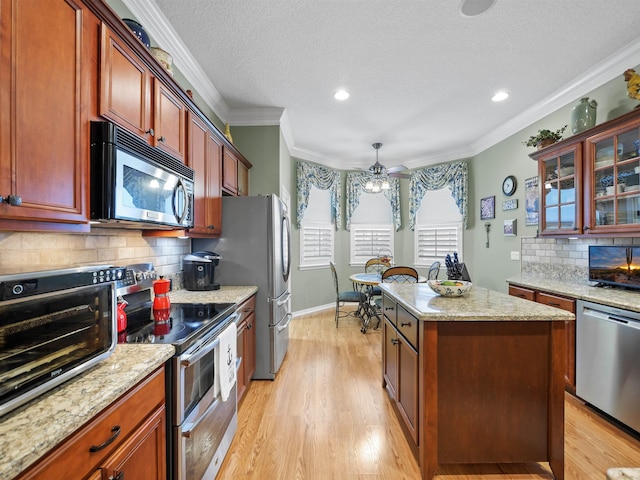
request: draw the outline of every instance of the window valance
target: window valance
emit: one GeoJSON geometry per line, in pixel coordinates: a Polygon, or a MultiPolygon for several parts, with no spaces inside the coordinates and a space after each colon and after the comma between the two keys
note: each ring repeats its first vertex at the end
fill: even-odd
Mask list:
{"type": "MultiPolygon", "coordinates": [[[[372,178],[371,172],[348,171],[346,178],[346,200],[347,204],[346,219],[346,228],[349,232],[351,219],[353,213],[359,204],[360,195],[364,192],[364,187],[368,181],[372,178]]],[[[396,231],[401,227],[399,179],[392,177],[388,178],[390,186],[389,190],[382,191],[384,195],[389,202],[392,210],[393,222],[396,231]]]]}
{"type": "Polygon", "coordinates": [[[436,165],[411,172],[410,182],[409,215],[409,226],[411,230],[414,230],[417,211],[420,207],[423,197],[428,190],[437,190],[448,187],[463,219],[463,228],[467,229],[468,201],[468,166],[466,161],[436,165]]]}
{"type": "Polygon", "coordinates": [[[340,171],[336,170],[317,164],[301,161],[297,161],[297,227],[300,228],[304,213],[308,205],[310,191],[312,185],[321,190],[330,190],[332,219],[334,222],[336,231],[340,227],[341,223],[341,202],[340,171]]]}

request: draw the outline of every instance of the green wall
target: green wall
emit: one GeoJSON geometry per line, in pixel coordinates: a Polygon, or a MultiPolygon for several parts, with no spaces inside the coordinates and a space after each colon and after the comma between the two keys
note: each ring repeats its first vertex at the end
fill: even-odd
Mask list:
{"type": "Polygon", "coordinates": [[[280,171],[282,167],[280,163],[280,126],[238,126],[229,128],[234,144],[251,163],[252,167],[249,172],[249,190],[251,195],[274,193],[279,194],[280,190],[280,171]]]}

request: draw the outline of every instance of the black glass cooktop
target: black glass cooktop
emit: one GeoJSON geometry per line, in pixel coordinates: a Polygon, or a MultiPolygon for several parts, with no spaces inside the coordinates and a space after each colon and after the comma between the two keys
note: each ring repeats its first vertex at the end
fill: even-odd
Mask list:
{"type": "Polygon", "coordinates": [[[123,343],[150,343],[173,344],[177,354],[180,354],[202,335],[223,325],[225,321],[236,309],[236,303],[202,303],[198,304],[186,303],[171,304],[171,309],[167,319],[163,314],[158,319],[154,319],[154,312],[150,306],[132,313],[127,312],[127,329],[119,334],[119,341],[123,343]]]}

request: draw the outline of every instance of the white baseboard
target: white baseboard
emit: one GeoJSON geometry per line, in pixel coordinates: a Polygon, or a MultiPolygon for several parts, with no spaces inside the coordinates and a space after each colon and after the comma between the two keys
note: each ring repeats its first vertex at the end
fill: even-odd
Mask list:
{"type": "Polygon", "coordinates": [[[305,315],[315,313],[329,309],[335,309],[335,302],[328,304],[314,307],[298,311],[292,313],[293,318],[294,318],[305,315]]]}

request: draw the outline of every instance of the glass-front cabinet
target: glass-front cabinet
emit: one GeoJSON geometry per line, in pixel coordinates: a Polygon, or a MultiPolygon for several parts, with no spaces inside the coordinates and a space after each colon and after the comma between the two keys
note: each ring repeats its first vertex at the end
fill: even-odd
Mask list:
{"type": "Polygon", "coordinates": [[[640,108],[587,130],[531,154],[530,157],[538,162],[539,182],[539,235],[545,236],[608,235],[633,236],[640,234],[640,108]]]}
{"type": "Polygon", "coordinates": [[[589,199],[590,204],[585,216],[590,226],[591,233],[606,232],[626,232],[640,229],[640,160],[639,156],[640,146],[640,120],[631,125],[587,138],[585,162],[591,172],[589,186],[592,193],[589,199]]]}
{"type": "Polygon", "coordinates": [[[540,231],[541,235],[575,235],[582,232],[582,167],[582,144],[572,144],[549,153],[539,158],[539,172],[541,180],[541,191],[540,231]]]}

